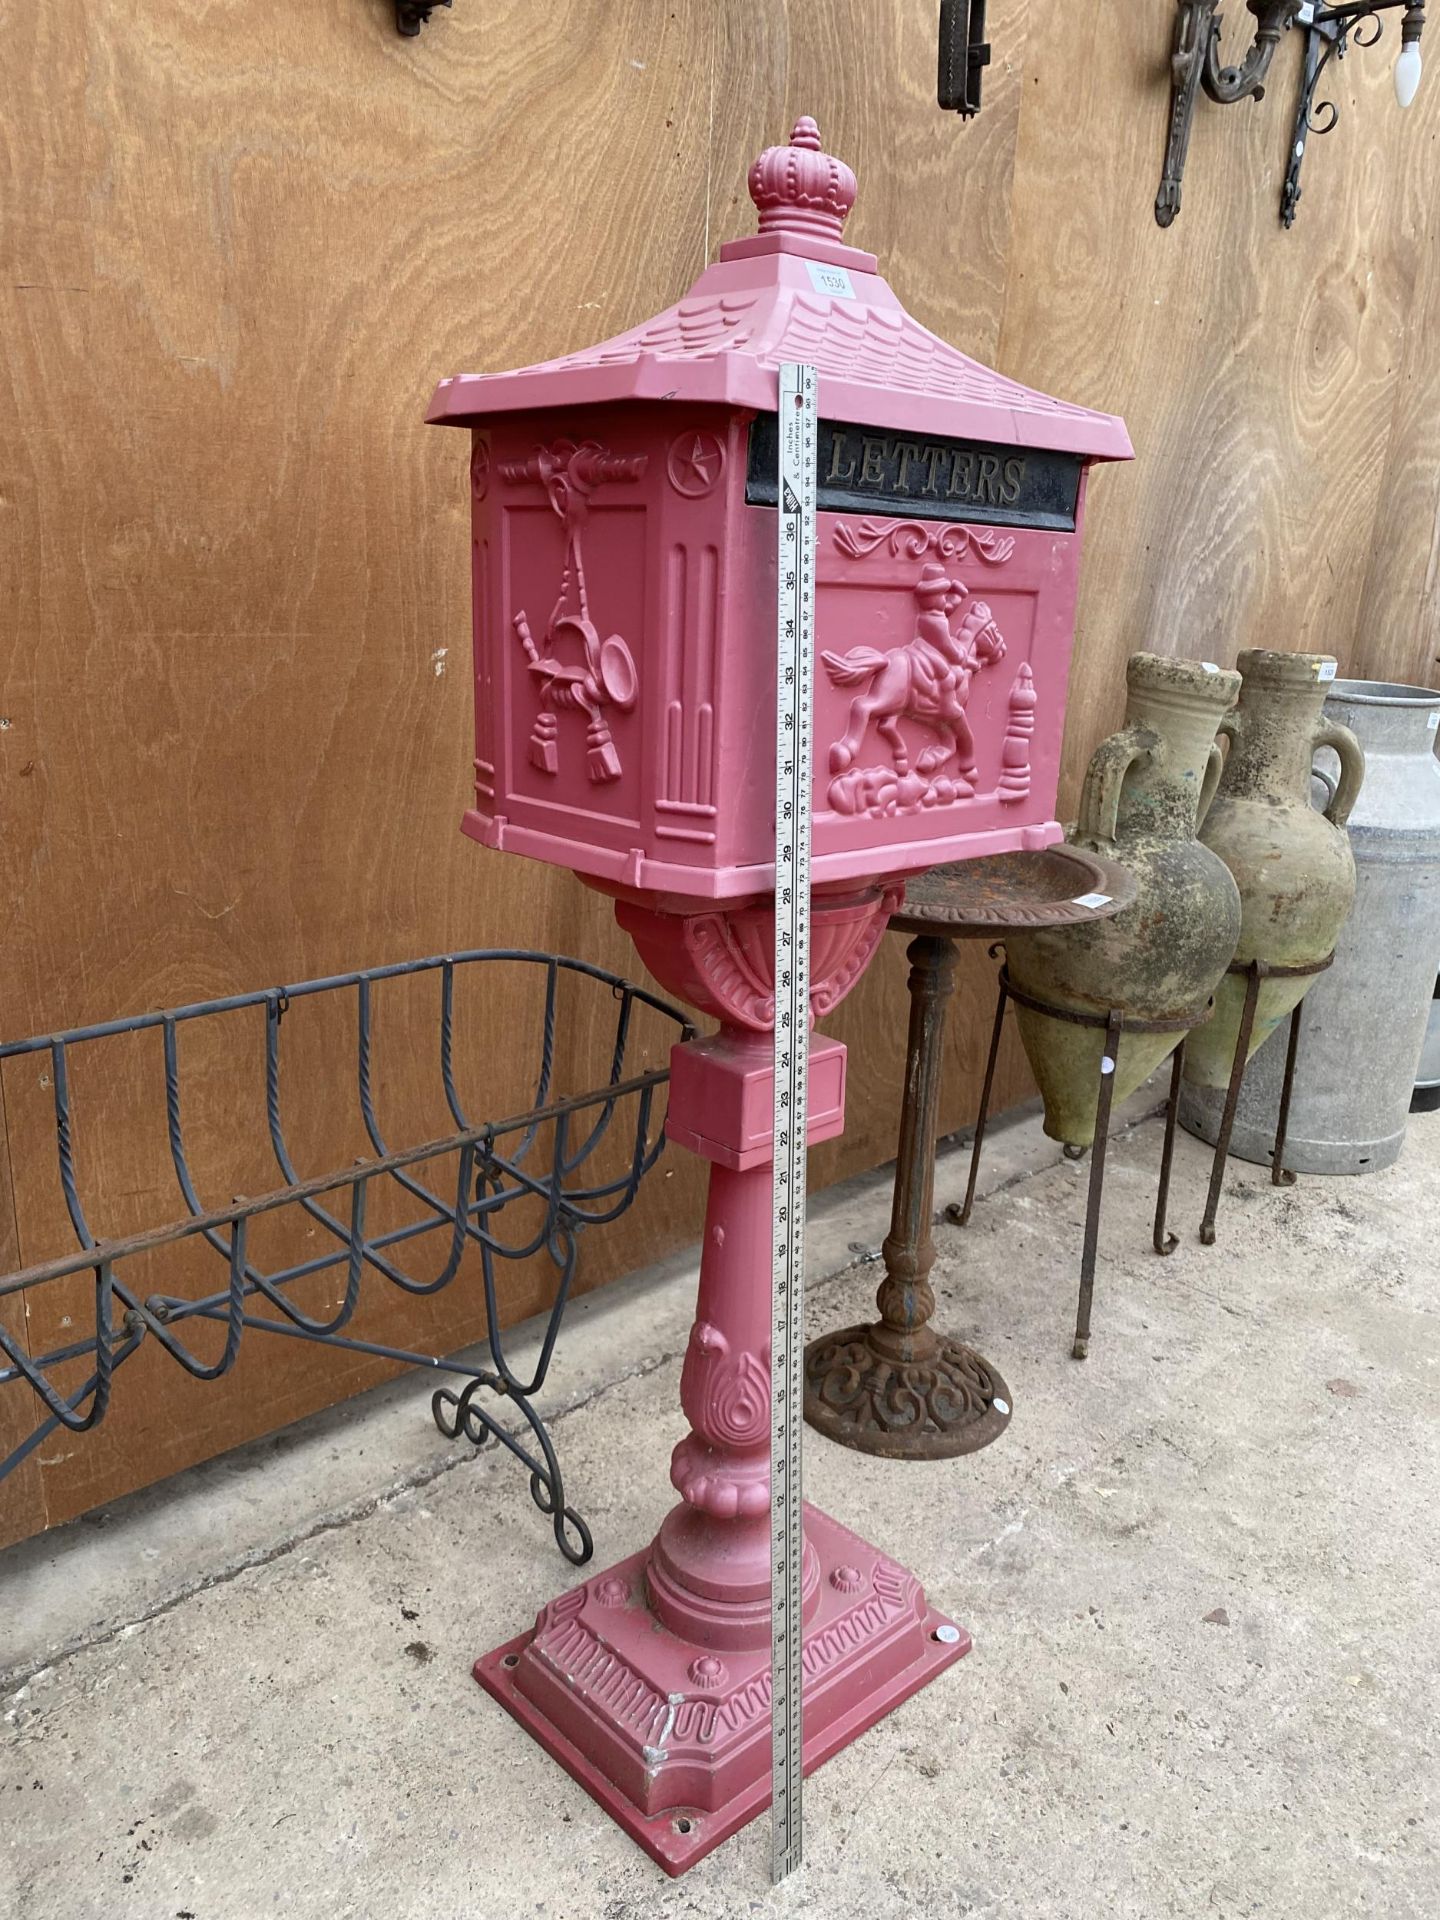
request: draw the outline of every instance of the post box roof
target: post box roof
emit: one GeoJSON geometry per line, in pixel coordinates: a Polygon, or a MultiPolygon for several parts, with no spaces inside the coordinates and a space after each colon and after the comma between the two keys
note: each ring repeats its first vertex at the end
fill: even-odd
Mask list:
{"type": "Polygon", "coordinates": [[[802,117],[785,147],[770,148],[753,164],[748,185],[761,217],[757,235],[728,244],[679,302],[645,323],[589,348],[522,369],[485,375],[461,374],[440,381],[427,417],[434,424],[473,425],[498,414],[619,402],[713,403],[774,412],[780,363],[801,361],[818,369],[821,416],[866,425],[1077,453],[1089,459],[1129,459],[1133,451],[1122,419],[1053,398],[999,374],[949,345],[911,316],[878,271],[875,256],[844,244],[840,235],[856,191],[852,170],[822,151],[815,122],[802,117]]]}

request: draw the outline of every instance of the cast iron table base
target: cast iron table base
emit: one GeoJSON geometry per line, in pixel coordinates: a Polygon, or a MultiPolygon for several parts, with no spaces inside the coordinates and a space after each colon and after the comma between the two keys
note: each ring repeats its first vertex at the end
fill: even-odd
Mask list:
{"type": "MultiPolygon", "coordinates": [[[[932,1234],[936,1134],[942,1077],[945,1018],[955,985],[958,940],[992,935],[1003,927],[1074,924],[1108,918],[1134,899],[1134,883],[1123,869],[1078,849],[1060,845],[1041,852],[1018,852],[939,867],[909,884],[904,908],[890,919],[891,930],[911,933],[909,1030],[891,1228],[882,1248],[886,1275],[876,1298],[882,1319],[820,1337],[806,1348],[806,1421],[834,1441],[863,1452],[895,1459],[942,1459],[972,1453],[998,1438],[1011,1420],[1012,1394],[996,1368],[973,1348],[929,1325],[936,1304],[929,1280],[936,1252],[932,1234]]],[[[998,1022],[987,1071],[985,1099],[987,1107],[999,1034],[998,1022]]]]}

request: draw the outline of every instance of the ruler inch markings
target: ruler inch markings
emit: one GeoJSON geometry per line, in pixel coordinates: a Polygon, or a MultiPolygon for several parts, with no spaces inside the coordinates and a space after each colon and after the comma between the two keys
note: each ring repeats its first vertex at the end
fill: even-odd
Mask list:
{"type": "Polygon", "coordinates": [[[805,1235],[808,1111],[811,828],[813,761],[817,437],[817,377],[814,367],[785,363],[779,369],[777,612],[775,955],[772,1334],[771,1345],[772,1879],[777,1883],[802,1864],[803,1683],[802,1570],[802,1441],[805,1235]]]}

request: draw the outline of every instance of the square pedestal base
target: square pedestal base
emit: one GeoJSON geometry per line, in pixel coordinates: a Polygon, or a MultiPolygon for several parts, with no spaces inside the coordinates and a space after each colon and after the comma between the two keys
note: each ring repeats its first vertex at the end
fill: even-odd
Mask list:
{"type": "MultiPolygon", "coordinates": [[[[697,1646],[666,1630],[647,1605],[646,1548],[545,1606],[533,1629],[478,1659],[474,1677],[669,1875],[679,1875],[766,1808],[771,1800],[770,1653],[697,1646]]],[[[970,1636],[929,1607],[916,1577],[807,1504],[805,1535],[818,1560],[818,1598],[804,1635],[804,1769],[807,1774],[970,1650],[970,1636]]]]}

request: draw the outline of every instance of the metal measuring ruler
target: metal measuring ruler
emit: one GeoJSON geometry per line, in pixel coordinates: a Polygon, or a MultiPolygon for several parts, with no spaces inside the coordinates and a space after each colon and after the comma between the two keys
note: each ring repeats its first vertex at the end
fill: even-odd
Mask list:
{"type": "Polygon", "coordinates": [[[777,1883],[802,1863],[802,1446],[805,1236],[808,1110],[813,665],[814,661],[817,437],[817,377],[814,367],[785,363],[779,369],[778,483],[773,1238],[771,1365],[772,1879],[777,1883]]]}

